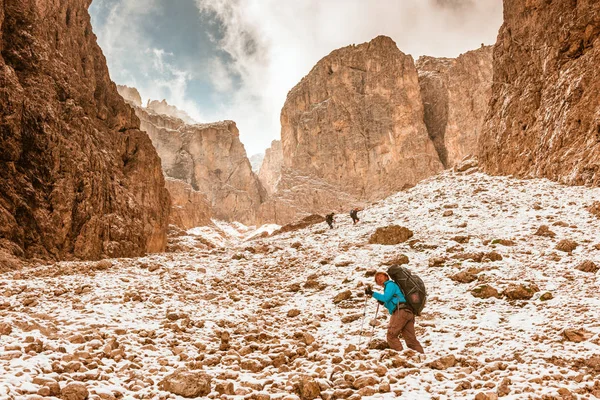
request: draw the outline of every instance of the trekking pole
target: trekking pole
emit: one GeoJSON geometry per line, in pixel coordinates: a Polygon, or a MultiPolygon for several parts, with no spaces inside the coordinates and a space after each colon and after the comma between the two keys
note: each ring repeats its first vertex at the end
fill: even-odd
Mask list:
{"type": "Polygon", "coordinates": [[[377,318],[380,304],[378,303],[376,311],[375,318],[373,322],[371,337],[370,339],[367,347],[369,346],[372,341],[374,334],[375,327],[377,322],[377,318]]]}
{"type": "Polygon", "coordinates": [[[363,314],[361,325],[359,341],[358,347],[360,348],[361,342],[362,342],[362,338],[364,323],[366,317],[366,313],[368,298],[369,297],[365,295],[365,301],[364,305],[363,314]]]}

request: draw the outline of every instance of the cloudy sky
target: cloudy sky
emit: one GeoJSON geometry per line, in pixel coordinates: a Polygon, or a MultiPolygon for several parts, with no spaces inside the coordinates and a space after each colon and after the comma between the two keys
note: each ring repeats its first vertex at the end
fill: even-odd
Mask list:
{"type": "Polygon", "coordinates": [[[112,79],[117,83],[137,87],[144,99],[164,99],[184,110],[200,123],[228,119],[236,121],[243,142],[249,155],[262,151],[280,136],[280,111],[288,91],[307,73],[318,60],[337,48],[367,41],[380,34],[390,36],[402,51],[416,58],[421,55],[453,57],[484,44],[493,44],[502,21],[502,0],[93,0],[90,9],[94,30],[108,62],[112,79]]]}

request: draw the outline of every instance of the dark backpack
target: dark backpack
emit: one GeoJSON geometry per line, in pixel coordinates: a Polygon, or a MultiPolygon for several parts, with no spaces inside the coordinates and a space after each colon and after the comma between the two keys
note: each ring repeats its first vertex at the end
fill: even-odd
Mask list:
{"type": "Polygon", "coordinates": [[[418,316],[420,315],[425,305],[427,296],[426,289],[422,279],[415,274],[410,272],[407,268],[399,265],[392,265],[387,272],[391,279],[399,286],[414,314],[418,316]]]}

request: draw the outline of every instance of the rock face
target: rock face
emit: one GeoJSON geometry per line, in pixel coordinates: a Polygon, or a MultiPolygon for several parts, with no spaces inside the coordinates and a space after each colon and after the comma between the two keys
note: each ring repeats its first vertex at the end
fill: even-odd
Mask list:
{"type": "Polygon", "coordinates": [[[477,152],[477,140],[482,130],[491,93],[493,71],[492,64],[492,46],[483,46],[479,49],[470,51],[455,58],[448,58],[420,57],[416,64],[419,76],[419,80],[424,108],[424,116],[429,135],[434,144],[441,161],[446,168],[453,167],[466,156],[477,152]]]}
{"type": "Polygon", "coordinates": [[[258,176],[263,186],[266,190],[268,195],[272,194],[276,191],[277,185],[281,176],[281,171],[283,164],[283,154],[281,141],[275,140],[271,142],[271,147],[266,150],[258,176]]]}
{"type": "MultiPolygon", "coordinates": [[[[165,176],[180,180],[190,185],[193,190],[205,195],[215,218],[227,221],[237,221],[247,224],[255,224],[257,211],[266,194],[256,175],[252,170],[243,145],[240,141],[238,129],[233,121],[225,121],[214,123],[189,125],[180,119],[159,114],[151,110],[137,107],[136,112],[141,121],[141,126],[149,135],[160,156],[165,176]]],[[[203,199],[197,205],[189,204],[190,208],[198,207],[202,210],[206,207],[203,199]]],[[[201,200],[199,196],[194,195],[187,200],[197,199],[201,200]]],[[[199,214],[204,216],[204,210],[199,214]]],[[[175,187],[171,183],[168,187],[175,187]]]]}
{"type": "Polygon", "coordinates": [[[142,107],[142,101],[141,96],[138,90],[134,87],[129,87],[125,85],[117,85],[117,89],[119,94],[127,101],[138,107],[142,107]]]}
{"type": "Polygon", "coordinates": [[[193,189],[192,186],[181,180],[166,177],[165,181],[166,187],[170,194],[172,202],[172,208],[169,223],[177,226],[182,229],[187,230],[196,227],[210,225],[212,214],[211,207],[206,196],[204,194],[193,189]]]}
{"type": "Polygon", "coordinates": [[[184,111],[178,109],[177,107],[170,105],[163,99],[162,101],[154,100],[149,100],[146,106],[147,109],[153,111],[158,114],[166,115],[171,117],[180,119],[187,124],[193,124],[196,122],[184,111]]]}
{"type": "Polygon", "coordinates": [[[479,144],[479,160],[485,171],[494,174],[511,174],[521,177],[544,177],[570,184],[600,184],[600,113],[600,81],[597,77],[597,66],[600,61],[600,3],[596,1],[534,1],[504,0],[504,20],[494,50],[494,78],[490,108],[479,144]]]}
{"type": "Polygon", "coordinates": [[[58,5],[48,0],[30,1],[0,1],[0,242],[13,256],[52,259],[118,257],[142,255],[147,252],[161,251],[165,248],[169,200],[160,168],[160,161],[147,135],[139,130],[139,120],[119,95],[109,76],[105,60],[93,34],[87,9],[89,0],[65,0],[58,5]]]}
{"type": "Polygon", "coordinates": [[[440,171],[443,167],[425,128],[418,77],[412,57],[401,52],[389,37],[380,36],[369,42],[338,49],[319,61],[306,77],[290,91],[281,113],[283,158],[285,167],[300,175],[317,178],[335,186],[359,199],[376,200],[398,191],[440,171]]]}

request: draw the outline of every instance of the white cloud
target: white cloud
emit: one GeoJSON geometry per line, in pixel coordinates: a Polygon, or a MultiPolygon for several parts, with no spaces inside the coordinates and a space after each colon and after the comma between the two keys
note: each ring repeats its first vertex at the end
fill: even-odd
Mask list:
{"type": "Polygon", "coordinates": [[[214,117],[235,119],[240,129],[241,137],[251,154],[266,148],[272,139],[279,137],[280,124],[279,115],[288,91],[306,75],[318,60],[337,48],[367,41],[381,34],[393,37],[401,51],[417,56],[424,55],[455,57],[462,52],[479,47],[481,43],[493,44],[502,20],[502,0],[314,0],[292,1],[270,0],[195,0],[200,11],[217,17],[223,25],[225,34],[217,45],[231,56],[231,63],[224,68],[220,64],[211,76],[223,80],[222,72],[226,72],[241,79],[241,86],[231,94],[231,101],[214,117]]]}
{"type": "Polygon", "coordinates": [[[143,20],[150,18],[160,18],[160,0],[120,0],[110,5],[102,1],[96,6],[108,8],[108,15],[104,24],[99,27],[98,36],[98,41],[107,59],[112,78],[120,84],[136,87],[140,93],[144,104],[148,99],[157,100],[167,99],[168,103],[186,111],[192,118],[198,121],[206,120],[197,104],[187,93],[188,84],[191,78],[191,72],[183,70],[176,66],[176,61],[173,54],[166,49],[153,48],[151,42],[141,28],[143,20]]]}

